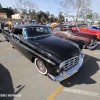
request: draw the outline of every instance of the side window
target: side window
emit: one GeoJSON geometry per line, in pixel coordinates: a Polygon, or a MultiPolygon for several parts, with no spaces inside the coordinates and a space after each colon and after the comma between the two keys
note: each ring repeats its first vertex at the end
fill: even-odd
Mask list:
{"type": "Polygon", "coordinates": [[[60,31],[60,27],[56,27],[55,26],[54,31],[60,31]]]}
{"type": "Polygon", "coordinates": [[[41,27],[37,27],[36,31],[39,32],[48,33],[48,32],[47,28],[41,27]]]}
{"type": "Polygon", "coordinates": [[[22,29],[17,29],[16,27],[13,31],[13,34],[22,36],[22,29]]]}
{"type": "Polygon", "coordinates": [[[61,31],[65,32],[69,32],[69,27],[61,27],[61,31]]]}

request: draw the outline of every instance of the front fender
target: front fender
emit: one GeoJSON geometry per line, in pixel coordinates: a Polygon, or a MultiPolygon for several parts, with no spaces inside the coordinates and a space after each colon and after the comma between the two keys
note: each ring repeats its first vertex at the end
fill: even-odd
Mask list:
{"type": "Polygon", "coordinates": [[[78,45],[80,49],[84,49],[86,44],[85,43],[84,41],[80,40],[75,40],[69,39],[74,42],[78,45]]]}

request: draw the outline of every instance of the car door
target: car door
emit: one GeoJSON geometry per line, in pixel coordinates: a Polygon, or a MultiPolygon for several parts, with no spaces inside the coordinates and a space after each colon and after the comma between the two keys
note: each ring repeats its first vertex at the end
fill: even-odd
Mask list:
{"type": "Polygon", "coordinates": [[[16,30],[15,28],[11,35],[12,39],[12,41],[11,42],[15,49],[16,49],[20,52],[23,53],[23,48],[22,44],[23,38],[22,29],[20,29],[16,28],[16,30]]]}

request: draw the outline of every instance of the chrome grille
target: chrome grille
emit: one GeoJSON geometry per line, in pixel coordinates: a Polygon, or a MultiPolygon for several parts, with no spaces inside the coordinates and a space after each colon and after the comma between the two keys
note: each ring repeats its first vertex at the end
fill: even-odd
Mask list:
{"type": "Polygon", "coordinates": [[[76,56],[72,58],[67,60],[66,62],[65,60],[64,66],[64,70],[67,70],[73,67],[78,64],[79,60],[79,56],[76,56]]]}

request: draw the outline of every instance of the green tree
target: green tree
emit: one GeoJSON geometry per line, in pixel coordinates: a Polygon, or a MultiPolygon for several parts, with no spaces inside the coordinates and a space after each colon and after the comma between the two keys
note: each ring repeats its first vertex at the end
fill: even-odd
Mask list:
{"type": "Polygon", "coordinates": [[[55,22],[55,16],[52,14],[51,14],[49,19],[50,21],[51,22],[55,22]]]}
{"type": "Polygon", "coordinates": [[[15,14],[13,13],[13,9],[10,7],[8,8],[1,8],[4,10],[2,11],[6,13],[8,18],[12,16],[11,15],[15,14]]]}
{"type": "Polygon", "coordinates": [[[93,23],[95,20],[99,20],[99,14],[95,12],[94,12],[91,10],[87,16],[87,19],[90,19],[93,23]]]}
{"type": "Polygon", "coordinates": [[[2,5],[0,3],[0,9],[2,9],[2,5]]]}
{"type": "Polygon", "coordinates": [[[63,14],[62,16],[62,12],[59,12],[58,14],[58,18],[59,22],[64,22],[64,19],[65,21],[63,14]]]}
{"type": "Polygon", "coordinates": [[[38,20],[40,20],[42,18],[43,14],[44,14],[42,10],[37,13],[38,20]]]}
{"type": "Polygon", "coordinates": [[[98,23],[100,26],[100,21],[98,23]]]}
{"type": "Polygon", "coordinates": [[[49,20],[50,14],[50,12],[48,11],[47,10],[46,14],[49,20]]]}
{"type": "Polygon", "coordinates": [[[0,12],[4,12],[2,8],[2,5],[0,3],[0,12]]]}
{"type": "Polygon", "coordinates": [[[37,21],[37,14],[35,10],[32,10],[30,13],[30,15],[32,19],[36,19],[37,21]]]}
{"type": "Polygon", "coordinates": [[[42,22],[46,22],[44,21],[48,20],[48,15],[49,17],[48,13],[42,12],[44,11],[39,11],[37,14],[38,21],[39,20],[42,22]]]}

